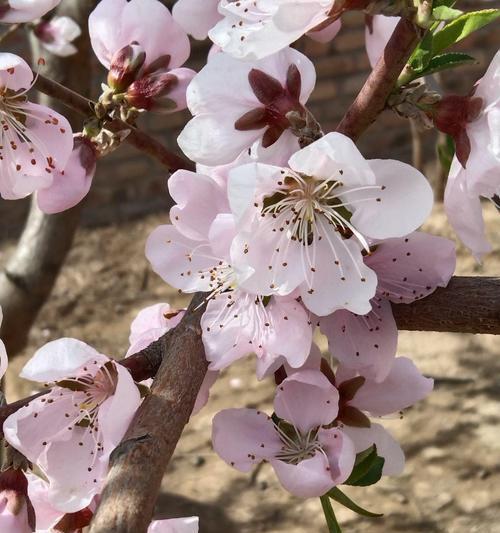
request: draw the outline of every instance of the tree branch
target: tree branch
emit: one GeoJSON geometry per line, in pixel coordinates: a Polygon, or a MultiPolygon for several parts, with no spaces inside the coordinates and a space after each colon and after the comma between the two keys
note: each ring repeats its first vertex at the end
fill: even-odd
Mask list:
{"type": "MultiPolygon", "coordinates": [[[[107,125],[111,130],[117,132],[125,130],[131,131],[124,140],[139,150],[155,158],[171,172],[180,169],[194,170],[196,166],[192,162],[170,151],[158,141],[146,133],[118,119],[115,119],[107,125]]],[[[54,81],[39,74],[34,87],[41,92],[59,101],[69,108],[85,117],[92,116],[95,103],[72,90],[54,81]]]]}
{"type": "Polygon", "coordinates": [[[388,98],[395,86],[398,78],[417,43],[418,43],[420,30],[410,21],[403,18],[396,27],[386,47],[383,55],[375,66],[360,92],[345,114],[336,130],[356,141],[360,136],[377,118],[384,109],[388,98]]]}

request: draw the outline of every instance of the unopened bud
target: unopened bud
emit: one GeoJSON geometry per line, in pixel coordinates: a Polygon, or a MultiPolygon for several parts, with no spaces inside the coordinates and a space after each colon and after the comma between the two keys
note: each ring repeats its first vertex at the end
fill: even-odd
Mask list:
{"type": "Polygon", "coordinates": [[[108,75],[108,85],[117,92],[124,92],[138,77],[139,73],[144,65],[146,58],[146,53],[139,44],[134,42],[124,47],[115,53],[111,61],[111,65],[108,75]]]}
{"type": "Polygon", "coordinates": [[[0,473],[0,531],[15,531],[21,533],[29,533],[35,529],[35,516],[33,507],[28,496],[28,483],[25,475],[22,470],[18,470],[11,468],[0,473]]]}
{"type": "Polygon", "coordinates": [[[158,71],[137,80],[129,86],[126,95],[126,100],[130,105],[142,110],[171,110],[177,107],[176,102],[168,97],[168,94],[178,85],[179,81],[175,75],[165,71],[158,71]]]}

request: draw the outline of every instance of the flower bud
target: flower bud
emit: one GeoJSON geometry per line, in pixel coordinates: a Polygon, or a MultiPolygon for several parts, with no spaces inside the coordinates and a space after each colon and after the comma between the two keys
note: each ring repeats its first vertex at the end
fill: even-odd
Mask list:
{"type": "Polygon", "coordinates": [[[28,483],[23,471],[10,468],[0,474],[0,531],[10,531],[18,533],[31,533],[35,528],[35,518],[34,511],[28,496],[28,483]]]}
{"type": "Polygon", "coordinates": [[[111,61],[111,65],[108,75],[108,85],[117,92],[125,91],[137,78],[141,69],[144,65],[146,58],[146,53],[138,43],[134,42],[119,50],[115,53],[111,61]]]}

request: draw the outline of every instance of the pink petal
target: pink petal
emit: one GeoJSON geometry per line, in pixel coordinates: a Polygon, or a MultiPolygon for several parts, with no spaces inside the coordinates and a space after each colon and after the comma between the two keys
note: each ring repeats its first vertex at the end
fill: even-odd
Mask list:
{"type": "Polygon", "coordinates": [[[54,172],[52,184],[48,187],[40,190],[37,197],[38,205],[43,212],[50,214],[61,212],[77,205],[89,193],[96,168],[96,155],[94,147],[88,142],[79,137],[76,137],[73,151],[63,172],[58,171],[54,172]]]}
{"type": "Polygon", "coordinates": [[[270,462],[280,482],[284,488],[294,495],[300,498],[305,498],[318,497],[323,495],[331,489],[335,484],[330,474],[330,462],[324,454],[318,452],[312,457],[301,461],[297,465],[283,462],[277,459],[271,459],[270,462]]]}
{"type": "Polygon", "coordinates": [[[322,43],[327,43],[331,41],[339,32],[342,26],[340,18],[321,30],[313,30],[308,32],[307,36],[316,41],[322,43]]]}
{"type": "Polygon", "coordinates": [[[433,379],[424,377],[417,368],[411,359],[404,357],[396,357],[394,361],[392,368],[386,379],[379,383],[368,379],[359,390],[350,404],[375,416],[381,416],[391,414],[411,406],[429,395],[433,388],[433,379]]]}
{"type": "Polygon", "coordinates": [[[400,17],[392,17],[381,15],[374,15],[371,20],[370,24],[367,24],[365,30],[365,36],[366,48],[370,64],[373,68],[381,57],[388,42],[393,33],[395,28],[400,20],[400,17]]]}
{"type": "Polygon", "coordinates": [[[253,465],[274,456],[281,448],[281,442],[270,418],[264,413],[249,409],[226,409],[216,414],[213,420],[212,444],[215,451],[225,462],[237,469],[244,472],[250,471],[253,465]]]}
{"type": "Polygon", "coordinates": [[[330,475],[334,484],[337,485],[344,482],[351,474],[354,464],[356,456],[356,452],[354,444],[346,433],[338,429],[326,429],[321,428],[318,433],[318,437],[321,443],[322,448],[328,457],[330,468],[330,475]]]}
{"type": "Polygon", "coordinates": [[[438,287],[445,287],[454,273],[456,262],[455,246],[453,242],[444,238],[420,232],[414,232],[403,238],[389,239],[377,244],[373,252],[365,258],[365,263],[377,273],[378,281],[377,293],[395,303],[408,303],[431,294],[438,287]]]}
{"type": "Polygon", "coordinates": [[[98,353],[95,349],[81,341],[70,338],[61,338],[46,344],[38,350],[23,368],[19,376],[33,381],[44,382],[56,381],[74,373],[89,361],[96,361],[103,364],[110,360],[105,356],[98,353]]]}
{"type": "Polygon", "coordinates": [[[202,240],[207,239],[210,226],[218,214],[224,212],[229,212],[229,207],[226,192],[216,180],[205,175],[184,170],[179,170],[172,175],[168,182],[168,189],[172,198],[177,203],[170,209],[170,218],[175,227],[187,237],[196,240],[202,240]]]}
{"type": "Polygon", "coordinates": [[[199,391],[193,408],[192,415],[198,414],[201,410],[207,403],[209,398],[210,390],[212,386],[216,381],[220,372],[208,370],[202,383],[201,387],[199,391]]]}
{"type": "Polygon", "coordinates": [[[361,191],[349,194],[349,201],[353,204],[354,210],[351,222],[360,232],[369,237],[376,239],[381,239],[404,236],[418,228],[425,220],[430,213],[433,202],[433,192],[426,178],[420,172],[410,165],[394,160],[370,160],[369,164],[376,177],[376,184],[383,189],[375,189],[371,192],[361,191]],[[354,200],[370,198],[373,201],[365,201],[356,205],[354,200]],[[409,197],[412,201],[408,202],[409,197]]]}
{"type": "Polygon", "coordinates": [[[293,374],[282,382],[278,387],[274,402],[274,408],[277,415],[281,418],[293,424],[302,434],[306,434],[317,427],[331,423],[337,417],[339,396],[337,390],[321,372],[313,370],[304,370],[293,374]]]}
{"type": "Polygon", "coordinates": [[[141,402],[139,390],[128,370],[119,364],[115,364],[118,378],[114,395],[103,402],[99,409],[98,418],[99,428],[102,434],[102,443],[109,454],[118,445],[125,433],[135,413],[141,402]]]}
{"type": "Polygon", "coordinates": [[[22,89],[27,89],[31,87],[33,80],[33,72],[25,60],[14,54],[3,52],[0,55],[0,85],[16,92],[22,89]]]}
{"type": "Polygon", "coordinates": [[[35,511],[37,531],[42,530],[50,530],[53,526],[57,524],[65,512],[55,509],[50,503],[48,498],[49,484],[40,477],[27,471],[26,476],[28,480],[28,495],[35,511]]]}
{"type": "MultiPolygon", "coordinates": [[[[185,68],[177,68],[169,71],[169,74],[173,75],[177,78],[177,82],[173,89],[168,92],[164,97],[172,101],[177,105],[174,109],[168,109],[162,112],[169,113],[184,110],[187,106],[186,96],[187,88],[196,74],[196,72],[191,69],[185,68]]],[[[161,107],[157,108],[153,106],[153,110],[161,112],[161,107]]]]}
{"type": "Polygon", "coordinates": [[[190,517],[188,518],[181,518],[152,521],[146,533],[198,533],[199,529],[199,521],[198,517],[190,517]]]}
{"type": "Polygon", "coordinates": [[[403,473],[405,462],[405,456],[399,444],[385,428],[381,425],[372,423],[370,428],[343,427],[342,431],[348,435],[354,444],[357,453],[364,451],[375,444],[377,448],[377,454],[385,459],[385,462],[382,471],[383,475],[392,476],[397,476],[403,473]]]}
{"type": "Polygon", "coordinates": [[[382,298],[375,297],[372,301],[372,311],[366,315],[357,315],[347,311],[341,310],[320,319],[320,329],[328,338],[330,352],[339,362],[348,367],[356,370],[362,375],[381,382],[389,373],[397,350],[398,330],[393,316],[390,302],[382,298]]]}
{"type": "Polygon", "coordinates": [[[200,2],[199,0],[178,0],[173,7],[172,14],[175,20],[185,31],[196,39],[201,40],[207,38],[208,31],[222,18],[217,9],[218,0],[204,0],[200,2]]]}
{"type": "Polygon", "coordinates": [[[445,210],[449,221],[456,233],[466,246],[470,249],[477,260],[479,261],[483,255],[491,251],[492,247],[486,238],[484,221],[482,215],[482,208],[479,196],[472,194],[467,190],[467,186],[465,178],[465,173],[457,159],[452,164],[445,191],[444,204],[445,210]]]}
{"type": "Polygon", "coordinates": [[[214,288],[208,271],[219,264],[219,260],[212,255],[212,251],[208,243],[192,240],[184,236],[173,225],[164,225],[156,228],[149,236],[146,243],[146,256],[155,272],[165,281],[171,285],[186,292],[210,292],[214,288]]]}
{"type": "Polygon", "coordinates": [[[190,52],[190,47],[187,35],[173,19],[167,8],[157,0],[102,0],[89,17],[89,30],[92,46],[99,60],[105,67],[109,69],[111,59],[115,52],[135,41],[139,43],[146,52],[146,61],[149,65],[161,56],[170,55],[169,69],[181,66],[188,59],[190,52]]]}
{"type": "Polygon", "coordinates": [[[42,16],[59,4],[61,0],[9,0],[10,10],[5,13],[1,18],[1,23],[19,23],[30,22],[42,16]]]}

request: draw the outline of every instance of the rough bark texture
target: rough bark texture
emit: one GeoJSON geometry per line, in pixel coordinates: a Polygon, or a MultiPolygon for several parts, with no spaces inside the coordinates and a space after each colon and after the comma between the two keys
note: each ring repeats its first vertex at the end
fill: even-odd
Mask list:
{"type": "MultiPolygon", "coordinates": [[[[0,336],[5,343],[11,358],[25,346],[30,329],[39,311],[51,293],[59,272],[70,249],[79,220],[81,207],[79,206],[57,215],[44,215],[38,208],[35,201],[32,201],[30,212],[22,235],[15,252],[0,275],[0,301],[4,314],[4,318],[0,331],[0,336]]],[[[90,44],[87,33],[83,32],[77,43],[79,57],[59,58],[39,49],[35,39],[32,46],[34,62],[43,55],[46,62],[45,72],[65,85],[76,88],[84,94],[90,95],[91,87],[91,60],[90,44]]],[[[64,0],[57,10],[58,14],[70,16],[84,27],[91,11],[97,5],[97,0],[64,0]]],[[[81,119],[76,112],[69,113],[65,110],[65,115],[77,131],[81,127],[81,119]]],[[[57,109],[61,106],[58,102],[46,97],[41,97],[40,102],[57,109]]]]}
{"type": "Polygon", "coordinates": [[[403,304],[393,305],[393,309],[397,324],[399,329],[410,330],[492,334],[500,334],[500,278],[486,277],[453,277],[447,288],[439,288],[431,295],[408,305],[403,304]]]}
{"type": "Polygon", "coordinates": [[[190,308],[170,339],[168,346],[164,346],[164,357],[154,381],[150,395],[144,400],[121,443],[111,455],[110,469],[99,507],[91,525],[90,533],[145,533],[149,525],[164,472],[184,428],[188,421],[207,369],[199,322],[205,306],[200,306],[204,295],[198,295],[193,298],[190,308]]]}
{"type": "Polygon", "coordinates": [[[371,125],[385,108],[387,99],[394,88],[396,81],[404,67],[418,41],[420,30],[410,21],[406,19],[401,19],[387,45],[383,55],[375,66],[360,92],[353,103],[349,108],[338,126],[337,131],[355,140],[371,125]]]}

